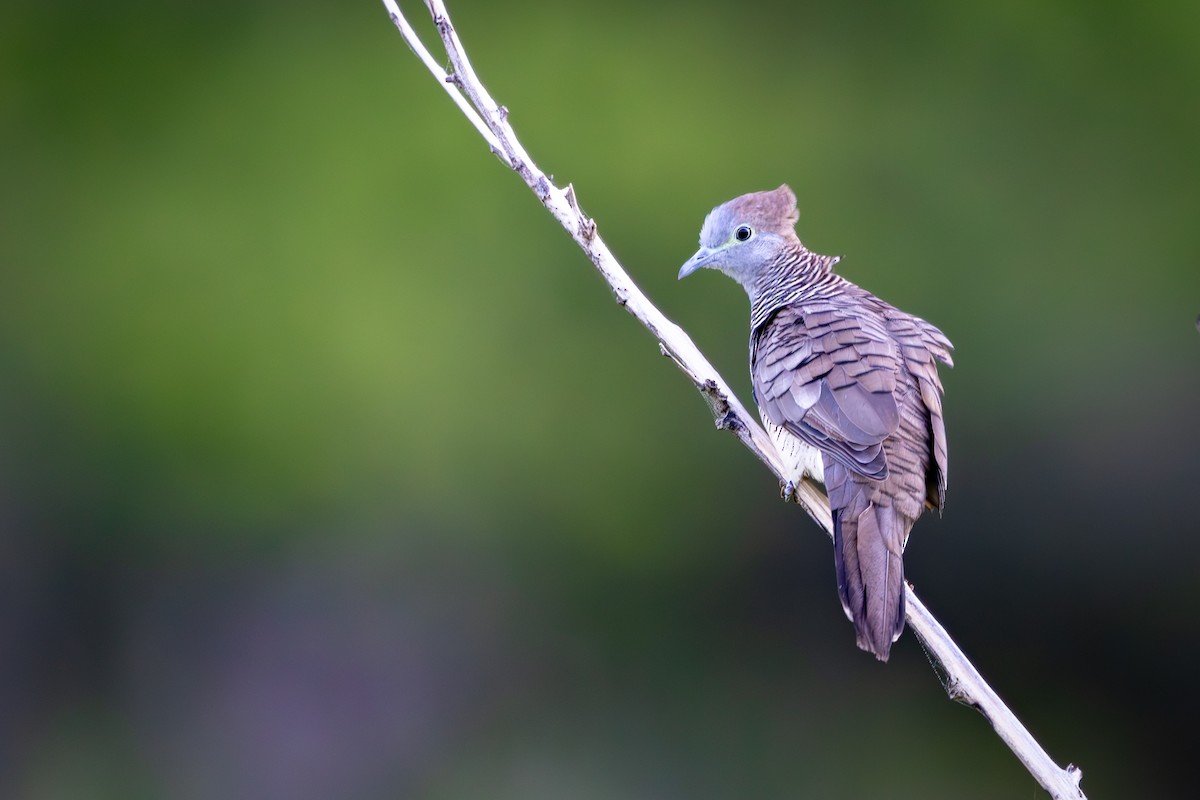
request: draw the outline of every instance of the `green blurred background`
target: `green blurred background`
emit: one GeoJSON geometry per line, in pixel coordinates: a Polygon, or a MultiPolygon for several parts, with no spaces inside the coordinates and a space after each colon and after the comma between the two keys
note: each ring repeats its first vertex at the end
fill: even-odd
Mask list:
{"type": "MultiPolygon", "coordinates": [[[[836,598],[829,543],[734,438],[715,432],[706,407],[644,332],[618,309],[582,254],[486,147],[402,42],[378,2],[7,3],[0,12],[0,796],[20,798],[858,798],[1038,798],[1037,786],[979,716],[950,702],[911,632],[882,667],[857,650],[836,598]]],[[[583,205],[644,291],[689,332],[747,400],[745,296],[717,274],[675,283],[708,209],[736,194],[789,182],[801,199],[800,235],[812,249],[844,256],[840,272],[948,332],[959,366],[945,374],[952,465],[947,515],[920,522],[905,561],[919,593],[1055,758],[1081,764],[1089,797],[1169,797],[1189,794],[1200,625],[1198,486],[1200,363],[1200,8],[1194,2],[796,3],[788,11],[734,4],[459,0],[450,8],[478,69],[544,170],[576,185],[583,205]]],[[[411,18],[431,34],[422,5],[406,2],[411,18]]]]}

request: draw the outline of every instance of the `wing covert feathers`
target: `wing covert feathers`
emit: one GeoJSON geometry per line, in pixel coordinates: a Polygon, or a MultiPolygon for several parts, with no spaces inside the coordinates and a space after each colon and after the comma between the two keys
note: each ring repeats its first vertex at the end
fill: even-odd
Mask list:
{"type": "Polygon", "coordinates": [[[885,662],[904,625],[904,585],[902,555],[911,527],[926,507],[941,509],[945,501],[948,461],[937,361],[952,365],[950,342],[935,326],[898,310],[847,282],[845,290],[831,297],[797,301],[780,308],[751,334],[751,373],[756,398],[766,418],[822,452],[827,492],[833,513],[838,594],[846,613],[854,624],[859,646],[885,662]]]}

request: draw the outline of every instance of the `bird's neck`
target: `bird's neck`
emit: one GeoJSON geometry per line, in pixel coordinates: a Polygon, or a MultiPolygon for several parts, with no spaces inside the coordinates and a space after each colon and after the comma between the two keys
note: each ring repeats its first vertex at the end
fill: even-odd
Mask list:
{"type": "Polygon", "coordinates": [[[751,329],[755,330],[761,325],[777,310],[793,303],[826,297],[837,291],[844,280],[831,270],[840,258],[821,255],[811,252],[800,245],[781,249],[777,256],[747,281],[744,285],[751,302],[751,329]]]}

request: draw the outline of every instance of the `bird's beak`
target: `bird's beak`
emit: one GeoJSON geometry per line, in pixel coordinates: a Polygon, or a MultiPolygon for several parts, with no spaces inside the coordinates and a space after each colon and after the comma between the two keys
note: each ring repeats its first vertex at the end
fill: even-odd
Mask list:
{"type": "Polygon", "coordinates": [[[682,267],[678,274],[678,279],[683,279],[697,270],[708,266],[711,262],[716,252],[707,248],[701,247],[682,267]]]}

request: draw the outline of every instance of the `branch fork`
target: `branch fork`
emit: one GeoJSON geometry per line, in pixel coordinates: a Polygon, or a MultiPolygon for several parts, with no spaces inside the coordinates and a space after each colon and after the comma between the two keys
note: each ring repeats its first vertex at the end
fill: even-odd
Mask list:
{"type": "MultiPolygon", "coordinates": [[[[516,172],[589,257],[611,288],[616,302],[630,313],[658,340],[660,349],[691,380],[712,411],[717,429],[729,430],[779,478],[787,500],[795,500],[827,534],[832,535],[832,521],[827,498],[821,488],[806,477],[799,485],[785,484],[784,467],[773,442],[683,330],[663,315],[646,297],[619,264],[598,233],[595,221],[583,213],[573,184],[560,189],[536,165],[520,143],[510,123],[508,109],[496,103],[475,74],[442,0],[424,0],[450,62],[449,72],[437,64],[393,0],[381,0],[402,37],[484,139],[493,154],[516,172]]],[[[977,708],[1045,790],[1056,800],[1086,800],[1080,786],[1082,771],[1071,764],[1061,769],[988,685],[944,629],[914,593],[911,584],[906,584],[906,621],[932,658],[937,660],[946,676],[944,687],[950,699],[977,708]]]]}

